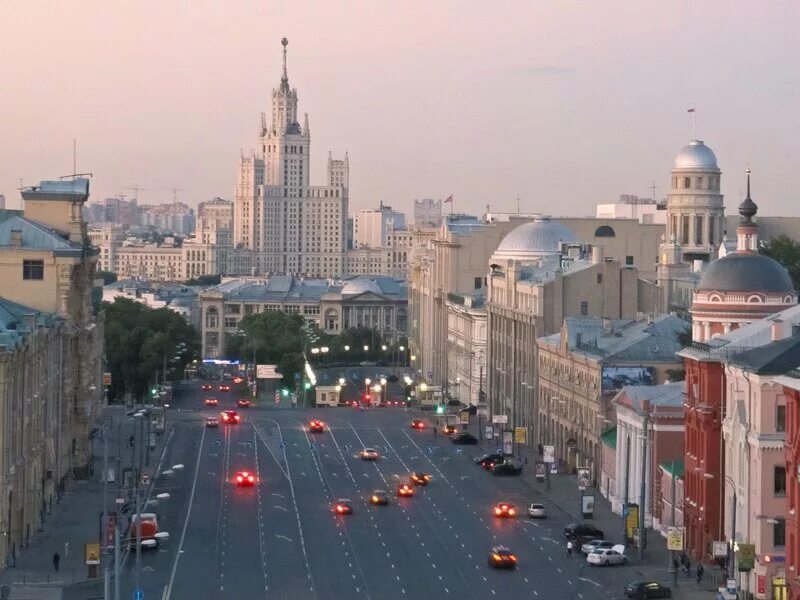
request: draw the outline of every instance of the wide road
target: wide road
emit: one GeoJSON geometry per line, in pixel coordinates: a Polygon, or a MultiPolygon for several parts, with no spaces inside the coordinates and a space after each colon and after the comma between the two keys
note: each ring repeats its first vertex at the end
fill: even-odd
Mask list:
{"type": "MultiPolygon", "coordinates": [[[[154,493],[168,491],[172,497],[156,507],[162,529],[169,529],[170,539],[156,551],[142,553],[137,582],[147,598],[173,599],[284,598],[298,599],[473,598],[620,598],[623,585],[633,577],[629,567],[591,568],[580,558],[567,559],[562,530],[571,518],[518,477],[494,477],[473,463],[476,446],[454,446],[444,436],[409,428],[409,422],[421,414],[399,408],[359,410],[350,408],[296,409],[266,405],[240,410],[241,424],[206,429],[205,418],[235,406],[235,392],[213,392],[220,401],[217,411],[203,407],[199,384],[173,402],[168,418],[176,431],[163,459],[162,471],[177,462],[184,466],[171,475],[157,477],[154,493]],[[499,571],[489,568],[486,560],[493,545],[507,545],[520,559],[517,571],[499,571]],[[417,487],[414,498],[398,499],[394,490],[412,471],[423,471],[434,476],[429,486],[417,487]],[[512,501],[523,515],[518,518],[499,520],[491,512],[498,501],[512,501]],[[532,522],[523,514],[530,501],[545,502],[549,519],[532,522]],[[338,497],[353,500],[353,515],[336,516],[330,507],[338,497]],[[238,487],[232,482],[236,471],[252,471],[258,480],[254,487],[238,487]],[[392,497],[389,506],[371,506],[367,499],[375,489],[387,490],[392,497]],[[362,461],[357,454],[364,447],[378,448],[381,458],[373,462],[362,461]],[[310,434],[306,427],[311,417],[325,421],[325,433],[310,434]]],[[[125,564],[122,598],[129,598],[137,585],[136,561],[130,556],[125,564]]]]}

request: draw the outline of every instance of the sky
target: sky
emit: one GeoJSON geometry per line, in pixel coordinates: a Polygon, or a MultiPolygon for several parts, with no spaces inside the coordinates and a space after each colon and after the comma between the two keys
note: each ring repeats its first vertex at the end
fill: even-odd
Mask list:
{"type": "Polygon", "coordinates": [[[169,202],[174,196],[191,204],[218,196],[232,199],[239,153],[255,147],[261,111],[270,113],[270,92],[280,81],[282,36],[288,37],[289,83],[298,90],[300,114],[308,112],[312,139],[311,184],[323,184],[328,150],[337,156],[350,153],[350,211],[385,203],[410,213],[414,198],[453,196],[456,212],[509,212],[519,210],[557,215],[593,215],[597,203],[615,201],[621,193],[649,196],[665,197],[674,157],[693,135],[688,106],[696,106],[696,132],[718,155],[728,213],[733,213],[745,184],[745,168],[753,169],[753,197],[764,215],[800,216],[795,180],[800,152],[800,2],[525,1],[521,2],[342,0],[336,2],[212,0],[60,2],[35,0],[4,3],[0,31],[0,188],[10,208],[19,206],[18,187],[72,173],[73,139],[77,139],[77,172],[92,172],[92,200],[123,193],[145,203],[169,202]]]}

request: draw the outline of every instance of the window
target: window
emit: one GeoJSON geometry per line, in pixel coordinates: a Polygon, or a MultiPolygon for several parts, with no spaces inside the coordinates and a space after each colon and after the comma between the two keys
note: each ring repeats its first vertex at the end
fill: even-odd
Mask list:
{"type": "Polygon", "coordinates": [[[689,177],[684,177],[684,188],[689,189],[691,186],[691,178],[689,177]]]}
{"type": "Polygon", "coordinates": [[[714,224],[715,220],[712,216],[709,219],[709,244],[714,245],[715,241],[715,231],[714,224]]]}
{"type": "Polygon", "coordinates": [[[481,289],[482,285],[482,278],[480,277],[475,277],[474,280],[474,289],[476,290],[481,289]]]}
{"type": "Polygon", "coordinates": [[[238,321],[236,317],[225,317],[225,327],[228,328],[236,328],[238,324],[238,321]]]}
{"type": "Polygon", "coordinates": [[[697,246],[703,243],[703,216],[697,215],[699,216],[695,216],[695,238],[694,242],[697,246]]]}
{"type": "Polygon", "coordinates": [[[580,304],[580,313],[583,317],[584,316],[588,315],[588,302],[586,301],[581,301],[580,304]]]}
{"type": "Polygon", "coordinates": [[[785,547],[785,519],[778,519],[773,525],[773,545],[776,547],[785,547]]]}
{"type": "Polygon", "coordinates": [[[601,284],[603,280],[603,276],[602,273],[597,273],[596,276],[596,280],[598,284],[601,284]]]}
{"type": "Polygon", "coordinates": [[[209,307],[206,312],[206,328],[214,328],[218,327],[218,320],[219,314],[217,308],[213,307],[209,307]]]}
{"type": "Polygon", "coordinates": [[[43,280],[44,261],[40,260],[23,260],[23,280],[43,280]]]}
{"type": "Polygon", "coordinates": [[[683,215],[681,219],[681,228],[680,243],[688,246],[689,240],[689,215],[683,215]]]}
{"type": "Polygon", "coordinates": [[[785,496],[786,492],[786,471],[785,466],[774,466],[774,496],[785,496]]]}
{"type": "Polygon", "coordinates": [[[635,265],[634,264],[634,257],[631,255],[626,255],[626,260],[625,264],[629,266],[635,265]]]}
{"type": "Polygon", "coordinates": [[[776,407],[776,432],[786,432],[786,405],[780,405],[776,407]]]}

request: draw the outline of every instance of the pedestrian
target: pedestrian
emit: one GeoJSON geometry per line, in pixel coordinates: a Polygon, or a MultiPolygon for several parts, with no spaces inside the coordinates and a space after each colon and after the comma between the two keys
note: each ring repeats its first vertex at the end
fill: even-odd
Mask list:
{"type": "Polygon", "coordinates": [[[436,440],[437,436],[437,429],[435,425],[433,428],[434,439],[436,440]]]}
{"type": "Polygon", "coordinates": [[[696,571],[696,577],[698,586],[701,582],[703,577],[704,571],[702,564],[698,564],[696,571]]]}
{"type": "Polygon", "coordinates": [[[572,557],[573,545],[572,541],[570,540],[568,540],[567,545],[567,555],[570,559],[572,557]]]}
{"type": "Polygon", "coordinates": [[[689,558],[687,557],[685,565],[685,572],[687,576],[687,577],[691,577],[691,562],[689,558]]]}
{"type": "Polygon", "coordinates": [[[56,551],[53,555],[52,560],[55,572],[59,572],[60,557],[59,553],[56,551]]]}
{"type": "Polygon", "coordinates": [[[672,565],[674,571],[677,572],[679,567],[679,564],[677,559],[673,558],[672,565]]]}

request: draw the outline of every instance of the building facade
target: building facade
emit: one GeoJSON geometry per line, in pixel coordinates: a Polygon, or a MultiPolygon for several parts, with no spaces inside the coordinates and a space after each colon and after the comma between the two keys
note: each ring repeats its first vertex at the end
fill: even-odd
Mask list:
{"type": "Polygon", "coordinates": [[[464,404],[475,405],[479,402],[484,402],[486,378],[487,336],[487,316],[485,308],[485,295],[481,292],[465,295],[449,294],[446,301],[448,323],[447,328],[447,378],[450,395],[464,404]]]}
{"type": "Polygon", "coordinates": [[[442,217],[442,203],[441,199],[414,199],[414,224],[419,227],[432,228],[437,228],[441,225],[442,217]]]}
{"type": "Polygon", "coordinates": [[[240,158],[234,205],[234,243],[252,251],[252,269],[259,274],[278,274],[318,276],[338,275],[343,272],[346,243],[346,224],[348,212],[349,159],[335,160],[329,155],[327,169],[327,186],[309,186],[311,137],[307,114],[302,127],[298,121],[298,92],[289,86],[286,58],[287,39],[283,38],[283,72],[279,86],[273,90],[271,120],[262,115],[257,149],[240,158]]]}

